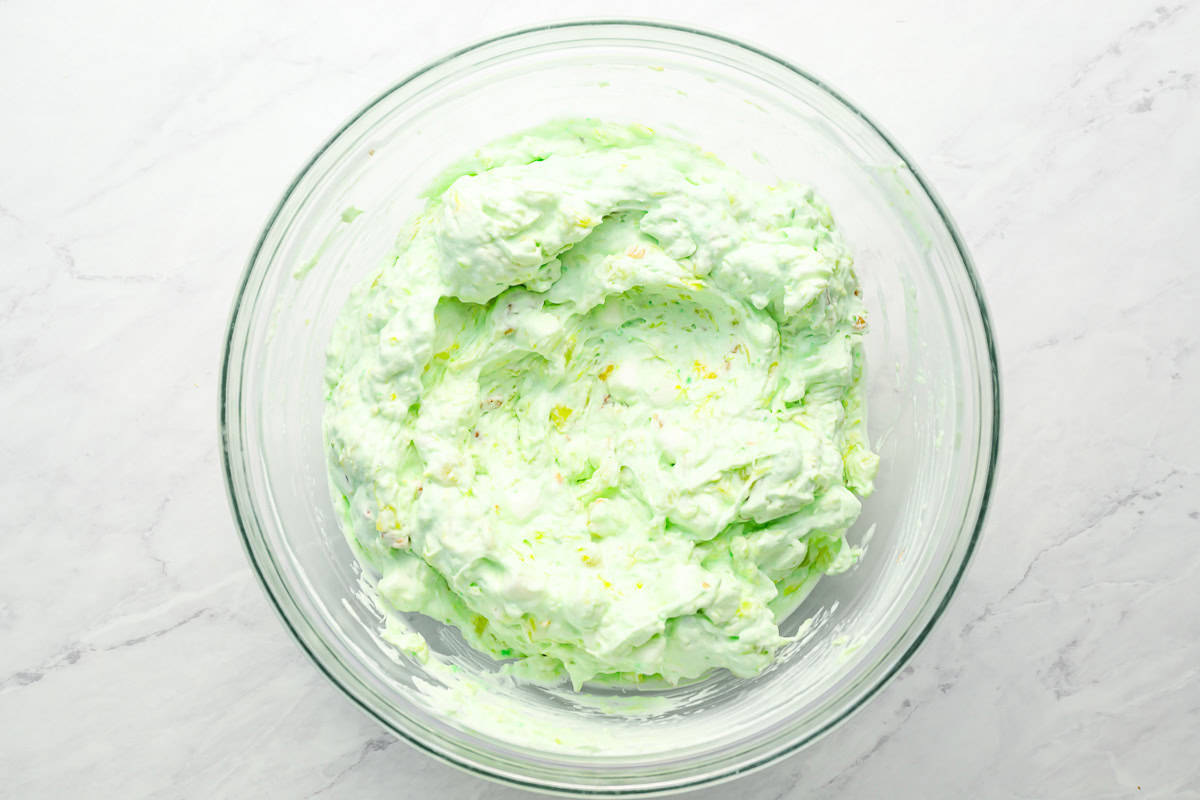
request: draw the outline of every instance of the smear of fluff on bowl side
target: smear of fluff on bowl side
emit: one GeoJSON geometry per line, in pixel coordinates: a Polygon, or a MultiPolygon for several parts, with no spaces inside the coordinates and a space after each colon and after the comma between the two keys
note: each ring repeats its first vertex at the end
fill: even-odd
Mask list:
{"type": "MultiPolygon", "coordinates": [[[[378,576],[378,602],[388,612],[416,612],[455,627],[470,645],[502,661],[515,677],[552,682],[680,683],[722,667],[743,678],[760,672],[788,640],[778,630],[821,576],[849,569],[862,552],[844,538],[871,489],[878,462],[867,439],[862,345],[867,320],[850,255],[825,204],[806,186],[753,184],[704,150],[645,128],[569,119],[504,138],[451,166],[428,191],[426,208],[404,227],[387,262],[352,292],[335,326],[328,352],[324,428],[334,504],[356,555],[378,576]]],[[[410,652],[420,646],[407,631],[393,638],[410,652]]]]}

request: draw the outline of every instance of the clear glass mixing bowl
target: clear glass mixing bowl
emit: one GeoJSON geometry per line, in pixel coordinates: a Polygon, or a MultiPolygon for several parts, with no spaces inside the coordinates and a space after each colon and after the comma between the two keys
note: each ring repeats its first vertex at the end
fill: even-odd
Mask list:
{"type": "Polygon", "coordinates": [[[985,307],[966,252],[948,216],[914,167],[880,129],[830,87],[774,56],[716,35],[648,23],[602,22],[550,26],[499,37],[449,56],[401,82],[344,125],[302,170],[269,220],[247,270],[229,324],[220,401],[223,453],[233,510],[259,578],[300,645],[345,694],[401,738],[458,766],[508,783],[554,791],[604,795],[647,794],[708,784],[765,764],[810,742],[855,711],[897,671],[926,635],[956,587],[978,535],[995,467],[998,435],[998,376],[985,307]],[[699,143],[751,177],[768,183],[782,177],[812,184],[830,205],[854,253],[871,316],[867,338],[870,426],[882,462],[876,488],[849,538],[869,542],[864,559],[850,573],[824,578],[783,630],[794,633],[808,617],[815,624],[761,676],[743,681],[721,673],[693,685],[634,695],[588,687],[580,694],[470,679],[494,674],[495,664],[466,647],[454,632],[418,621],[433,651],[458,671],[438,674],[383,642],[369,583],[343,537],[330,504],[321,431],[324,353],[331,325],[350,288],[383,260],[401,223],[422,205],[418,193],[451,161],[500,136],[555,118],[583,116],[638,123],[699,143]]]}

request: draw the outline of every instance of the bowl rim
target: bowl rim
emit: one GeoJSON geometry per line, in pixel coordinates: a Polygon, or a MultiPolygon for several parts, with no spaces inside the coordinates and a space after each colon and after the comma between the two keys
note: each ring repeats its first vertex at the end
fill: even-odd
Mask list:
{"type": "Polygon", "coordinates": [[[888,685],[917,652],[949,604],[972,561],[990,505],[998,463],[1002,424],[999,366],[992,322],[974,263],[958,229],[939,196],[910,157],[880,125],[826,81],[773,52],[722,33],[666,21],[620,17],[616,18],[568,20],[527,26],[476,41],[429,62],[382,91],[352,114],[317,148],[293,178],[270,213],[249,256],[235,292],[226,327],[218,392],[220,455],[226,494],[241,543],[259,584],[294,641],[318,669],[346,697],[388,731],[415,748],[469,774],[526,790],[570,796],[643,797],[690,790],[720,784],[766,767],[814,743],[863,708],[875,696],[888,685]],[[774,748],[742,764],[695,777],[671,779],[652,786],[585,788],[548,784],[495,769],[441,750],[392,724],[334,675],[297,629],[276,596],[248,536],[245,515],[238,502],[230,443],[229,420],[232,407],[240,408],[240,402],[229,403],[235,336],[254,270],[268,237],[298,185],[341,135],[389,96],[435,69],[472,52],[502,42],[544,32],[573,29],[621,27],[686,35],[729,45],[769,61],[811,83],[858,116],[900,158],[930,202],[947,231],[960,258],[976,306],[990,369],[990,381],[981,382],[981,399],[990,400],[992,412],[990,441],[979,444],[989,449],[977,516],[960,560],[939,601],[911,641],[891,666],[872,680],[850,704],[810,732],[785,745],[774,748]]]}

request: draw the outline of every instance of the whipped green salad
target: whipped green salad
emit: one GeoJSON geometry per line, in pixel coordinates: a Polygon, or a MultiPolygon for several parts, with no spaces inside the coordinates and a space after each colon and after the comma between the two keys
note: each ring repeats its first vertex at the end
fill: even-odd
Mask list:
{"type": "Polygon", "coordinates": [[[433,185],[424,210],[404,227],[387,262],[352,292],[336,324],[328,353],[324,432],[335,505],[353,548],[375,574],[382,607],[393,612],[417,612],[457,628],[470,645],[510,665],[515,674],[546,679],[684,682],[721,667],[741,677],[760,672],[788,640],[778,628],[822,575],[846,570],[861,554],[844,537],[871,488],[878,460],[867,440],[862,343],[866,315],[849,253],[827,208],[810,188],[791,184],[755,185],[702,149],[644,128],[573,119],[504,138],[456,164],[433,185]]]}

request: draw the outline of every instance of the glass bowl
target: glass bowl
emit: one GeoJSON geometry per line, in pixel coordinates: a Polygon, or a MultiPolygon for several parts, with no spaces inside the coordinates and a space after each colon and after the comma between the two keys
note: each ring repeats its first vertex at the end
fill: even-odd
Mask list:
{"type": "Polygon", "coordinates": [[[550,25],[492,39],[442,59],[395,86],[344,125],[301,171],[270,218],[245,273],[229,323],[220,400],[223,453],[231,504],[253,566],[287,626],[321,670],[354,702],[403,739],[453,764],[502,782],[550,791],[596,795],[645,795],[708,784],[760,767],[811,742],[856,710],[894,674],[919,645],[955,590],[978,535],[994,473],[998,435],[998,374],[984,303],[960,236],[919,173],[882,131],[830,87],[776,57],[718,35],[640,21],[550,25]],[[333,321],[351,287],[381,263],[400,227],[422,204],[419,194],[442,168],[493,139],[555,118],[584,117],[643,124],[704,146],[753,179],[770,182],[783,178],[809,183],[828,202],[854,254],[872,325],[867,337],[869,424],[881,465],[876,489],[848,538],[867,547],[853,571],[824,579],[783,627],[785,634],[806,630],[765,673],[750,680],[719,673],[691,685],[640,691],[587,687],[579,694],[501,680],[492,661],[466,647],[455,631],[415,618],[432,651],[428,663],[402,654],[382,639],[370,583],[343,537],[330,502],[321,430],[324,354],[333,321]]]}

